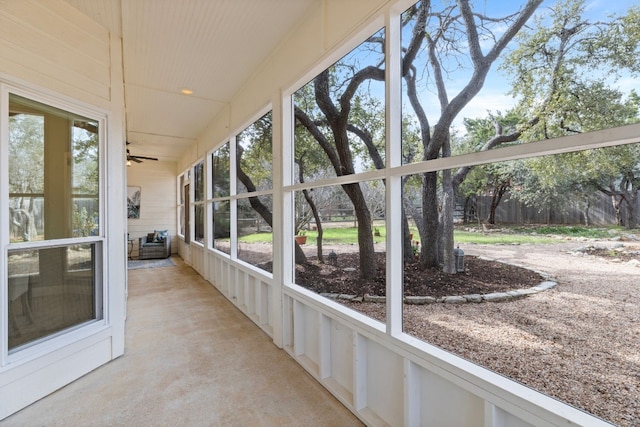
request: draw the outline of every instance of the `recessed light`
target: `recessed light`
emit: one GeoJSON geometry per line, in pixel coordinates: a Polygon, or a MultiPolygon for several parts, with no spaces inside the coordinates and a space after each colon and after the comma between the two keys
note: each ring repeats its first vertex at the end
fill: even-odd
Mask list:
{"type": "Polygon", "coordinates": [[[186,95],[190,95],[194,93],[193,92],[192,90],[187,88],[183,88],[182,90],[181,88],[181,93],[186,95]]]}

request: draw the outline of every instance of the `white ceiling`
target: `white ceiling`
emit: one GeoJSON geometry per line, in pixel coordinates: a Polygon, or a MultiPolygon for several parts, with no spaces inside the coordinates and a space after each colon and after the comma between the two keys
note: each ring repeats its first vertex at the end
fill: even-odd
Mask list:
{"type": "Polygon", "coordinates": [[[114,33],[122,35],[126,107],[127,135],[132,155],[149,156],[171,161],[177,160],[228,102],[259,65],[291,30],[316,0],[65,0],[70,4],[114,33]],[[193,95],[185,95],[180,92],[184,88],[192,89],[193,95]]]}

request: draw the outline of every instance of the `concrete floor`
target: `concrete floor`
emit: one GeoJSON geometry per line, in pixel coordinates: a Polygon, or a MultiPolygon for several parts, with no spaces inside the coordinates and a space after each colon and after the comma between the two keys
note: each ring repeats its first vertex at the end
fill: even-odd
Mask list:
{"type": "Polygon", "coordinates": [[[0,422],[3,427],[16,426],[351,426],[362,425],[358,419],[334,398],[283,351],[275,347],[269,337],[242,314],[215,289],[178,258],[174,258],[176,267],[129,270],[129,296],[125,355],[0,422]]]}

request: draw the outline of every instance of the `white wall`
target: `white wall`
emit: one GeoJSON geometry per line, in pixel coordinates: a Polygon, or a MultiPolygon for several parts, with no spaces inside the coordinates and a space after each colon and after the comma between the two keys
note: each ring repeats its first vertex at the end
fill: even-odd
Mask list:
{"type": "MultiPolygon", "coordinates": [[[[104,321],[99,321],[46,341],[46,345],[38,345],[11,355],[7,354],[6,340],[7,322],[6,302],[7,284],[5,267],[6,260],[0,262],[0,386],[0,420],[124,353],[124,336],[126,275],[125,212],[124,134],[123,123],[124,102],[121,54],[121,41],[62,0],[1,0],[0,5],[0,87],[21,90],[41,96],[45,99],[90,110],[106,117],[105,166],[109,172],[106,180],[105,217],[103,223],[105,256],[105,306],[104,321]]],[[[8,243],[7,193],[3,189],[0,193],[0,244],[4,257],[8,243]]],[[[5,173],[6,168],[0,168],[0,173],[5,173]]]]}
{"type": "Polygon", "coordinates": [[[172,238],[172,251],[177,253],[176,222],[176,205],[177,201],[176,188],[176,179],[177,171],[175,162],[157,161],[145,161],[141,163],[134,163],[126,169],[127,173],[127,186],[136,186],[141,188],[141,206],[139,219],[127,219],[127,230],[130,238],[134,239],[133,257],[137,257],[138,245],[138,238],[157,230],[168,230],[172,238]]]}

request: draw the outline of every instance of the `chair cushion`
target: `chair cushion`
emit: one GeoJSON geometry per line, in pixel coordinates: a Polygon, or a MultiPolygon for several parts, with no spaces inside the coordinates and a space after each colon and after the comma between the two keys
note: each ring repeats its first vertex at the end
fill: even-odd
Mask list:
{"type": "Polygon", "coordinates": [[[155,233],[148,233],[147,236],[146,241],[149,242],[153,242],[155,235],[155,233]]]}
{"type": "Polygon", "coordinates": [[[163,247],[164,245],[164,243],[162,242],[150,242],[142,244],[144,245],[142,246],[146,248],[151,247],[163,247]]]}
{"type": "Polygon", "coordinates": [[[155,229],[154,234],[152,241],[155,242],[163,243],[165,241],[168,234],[168,230],[156,230],[155,229]]]}

